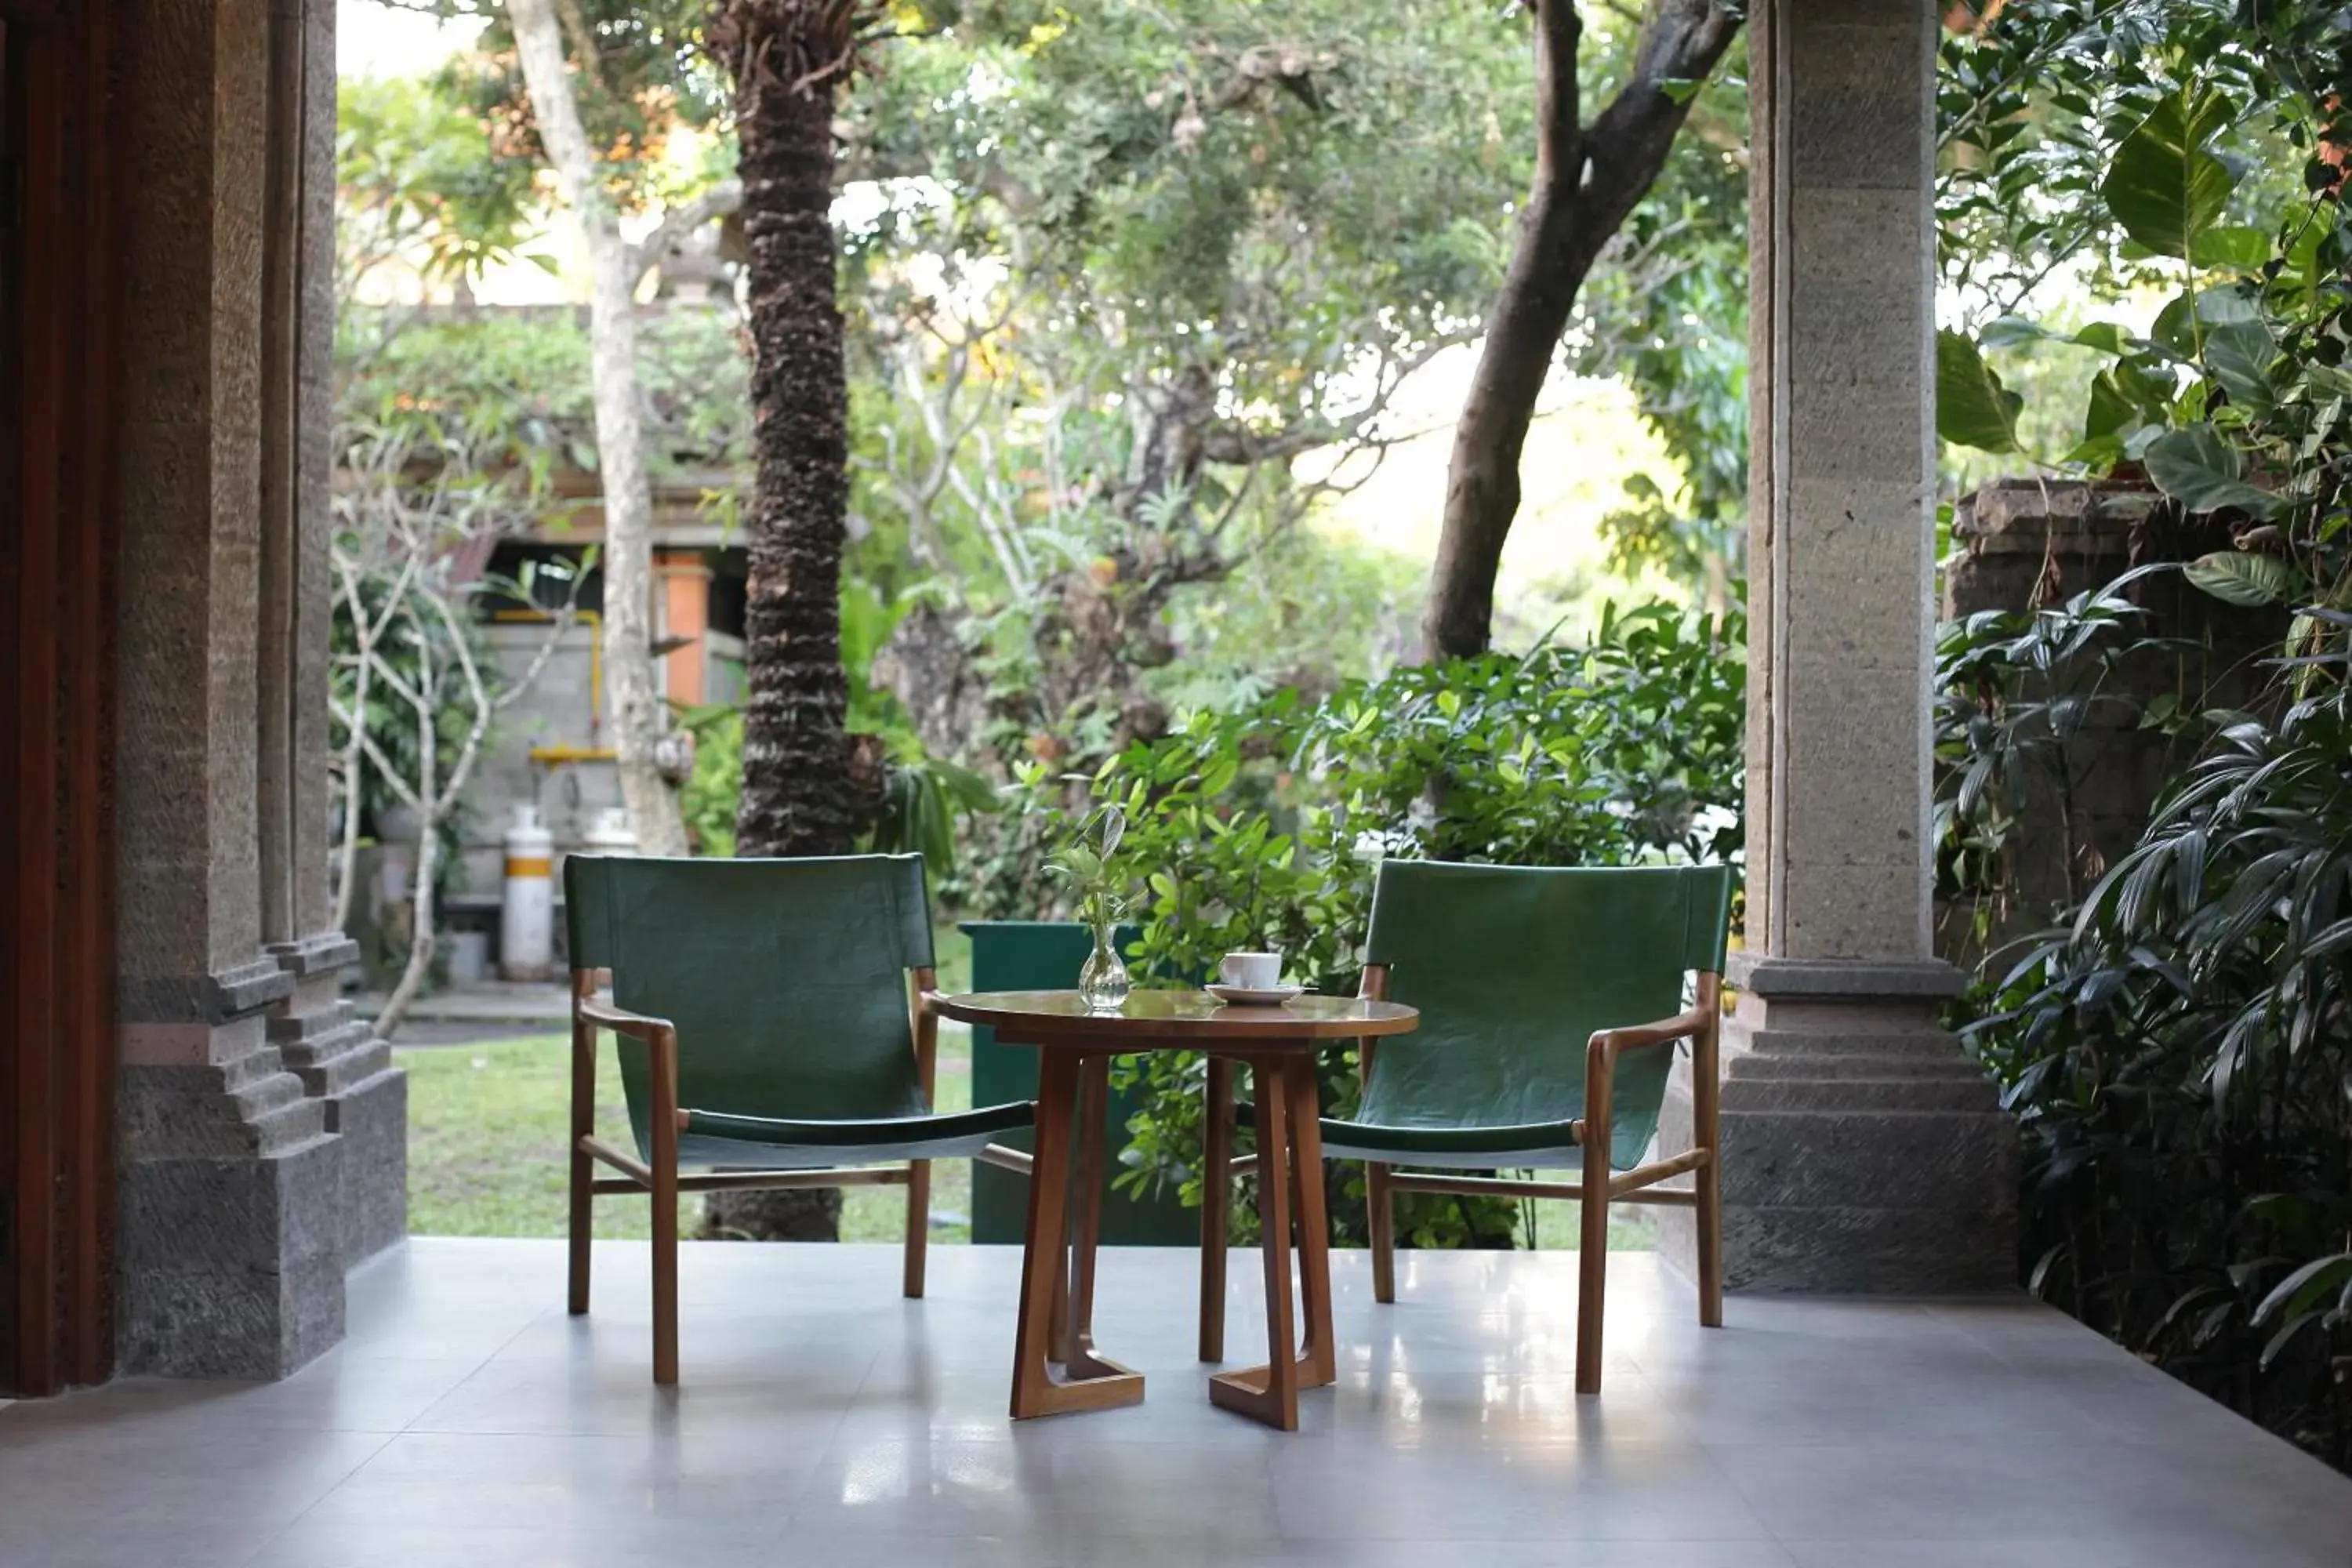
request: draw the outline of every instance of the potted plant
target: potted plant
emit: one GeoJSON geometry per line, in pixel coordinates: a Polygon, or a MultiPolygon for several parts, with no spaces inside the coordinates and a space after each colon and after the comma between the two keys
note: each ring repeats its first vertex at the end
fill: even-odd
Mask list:
{"type": "Polygon", "coordinates": [[[1077,989],[1090,1010],[1118,1011],[1131,990],[1131,978],[1117,950],[1116,930],[1128,893],[1123,879],[1113,869],[1113,858],[1127,826],[1124,812],[1116,805],[1107,805],[1088,814],[1049,862],[1049,872],[1068,885],[1075,912],[1091,932],[1091,950],[1080,970],[1077,989]]]}

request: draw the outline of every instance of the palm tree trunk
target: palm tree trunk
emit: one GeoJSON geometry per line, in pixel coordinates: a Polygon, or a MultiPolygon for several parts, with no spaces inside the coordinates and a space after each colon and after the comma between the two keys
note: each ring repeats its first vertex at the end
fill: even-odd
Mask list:
{"type": "Polygon", "coordinates": [[[836,250],[829,215],[834,194],[833,92],[829,84],[809,87],[756,75],[737,90],[744,222],[749,244],[749,320],[754,348],[756,494],[749,537],[743,784],[738,822],[739,855],[835,855],[851,848],[852,808],[845,724],[847,691],[839,640],[839,596],[848,488],[843,322],[835,300],[836,250]]]}
{"type": "MultiPolygon", "coordinates": [[[[844,325],[835,297],[836,247],[833,228],[835,85],[849,68],[858,8],[845,0],[722,0],[712,42],[734,79],[749,281],[748,317],[753,345],[755,494],[749,531],[745,662],[747,683],[736,852],[746,857],[842,854],[853,847],[853,804],[845,721],[847,686],[840,655],[839,605],[848,488],[844,325]]],[[[837,1190],[714,1194],[706,1232],[788,1240],[837,1240],[841,1199],[837,1190]]]]}

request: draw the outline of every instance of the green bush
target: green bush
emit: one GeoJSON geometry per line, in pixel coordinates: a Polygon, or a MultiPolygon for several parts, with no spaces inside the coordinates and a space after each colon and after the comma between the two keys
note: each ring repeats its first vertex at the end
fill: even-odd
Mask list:
{"type": "MultiPolygon", "coordinates": [[[[2352,702],[2341,641],[2283,664],[2285,681],[2271,711],[2214,713],[2201,760],[2171,787],[2138,843],[2103,874],[2056,929],[1995,958],[1963,1006],[1964,1033],[2000,1083],[2023,1140],[2022,1250],[2034,1291],[2179,1377],[2344,1467],[2352,1458],[2352,702]]],[[[2096,689],[2095,671],[2142,648],[2112,589],[2034,616],[2031,628],[1982,621],[1948,629],[1938,665],[1947,707],[1943,816],[1948,865],[1963,853],[1981,870],[1998,857],[2004,780],[2050,733],[2049,708],[2096,689]],[[2026,644],[2048,654],[2035,670],[2053,696],[2030,700],[2017,683],[2026,644]],[[2007,650],[2013,659],[1997,679],[1986,660],[2007,650]]],[[[2321,607],[2308,615],[2340,634],[2352,616],[2321,607]]]]}
{"type": "MultiPolygon", "coordinates": [[[[1121,806],[1129,823],[1113,862],[1139,897],[1134,914],[1144,933],[1129,955],[1141,983],[1193,983],[1233,949],[1281,951],[1291,977],[1326,992],[1352,993],[1359,980],[1374,871],[1384,856],[1542,865],[1730,858],[1741,850],[1745,626],[1656,605],[1622,616],[1611,611],[1591,645],[1404,668],[1379,680],[1350,682],[1319,703],[1285,690],[1231,711],[1197,711],[1171,735],[1114,754],[1084,786],[1096,803],[1121,806]]],[[[1123,1068],[1147,1089],[1147,1107],[1131,1120],[1122,1182],[1135,1187],[1177,1186],[1188,1203],[1199,1201],[1202,1068],[1197,1057],[1157,1052],[1123,1068]]],[[[1400,1233],[1417,1245],[1509,1244],[1518,1218],[1507,1204],[1418,1195],[1400,1198],[1400,1233]]],[[[1353,1064],[1336,1057],[1327,1061],[1326,1102],[1344,1114],[1356,1100],[1353,1064]]],[[[1034,814],[1062,805],[1064,784],[1040,764],[1024,775],[1034,814]]],[[[1361,1235],[1360,1176],[1336,1205],[1340,1233],[1361,1235]]]]}

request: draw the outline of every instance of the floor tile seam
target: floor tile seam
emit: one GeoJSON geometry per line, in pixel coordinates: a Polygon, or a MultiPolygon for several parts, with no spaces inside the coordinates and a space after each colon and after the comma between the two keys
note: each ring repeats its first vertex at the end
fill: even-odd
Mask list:
{"type": "Polygon", "coordinates": [[[245,1568],[260,1562],[276,1543],[383,1452],[396,1437],[398,1434],[383,1434],[381,1440],[316,1496],[310,1502],[268,1533],[252,1552],[240,1559],[240,1568],[245,1568]]]}
{"type": "MultiPolygon", "coordinates": [[[[516,1344],[521,1338],[550,1315],[551,1309],[541,1309],[529,1317],[494,1348],[474,1362],[467,1371],[436,1397],[410,1417],[396,1436],[420,1430],[419,1425],[460,1392],[516,1344]]],[[[462,1362],[470,1358],[449,1358],[462,1362]]]]}

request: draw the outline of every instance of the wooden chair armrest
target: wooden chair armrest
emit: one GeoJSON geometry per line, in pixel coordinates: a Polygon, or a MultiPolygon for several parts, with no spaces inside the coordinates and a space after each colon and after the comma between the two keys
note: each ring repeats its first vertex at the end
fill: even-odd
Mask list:
{"type": "Polygon", "coordinates": [[[667,1020],[633,1013],[597,998],[582,997],[575,1004],[576,1015],[583,1020],[623,1035],[650,1042],[659,1036],[676,1038],[676,1026],[667,1020]]]}
{"type": "Polygon", "coordinates": [[[936,1110],[935,1093],[937,1037],[940,1016],[936,1005],[943,994],[938,990],[936,970],[929,965],[913,968],[911,974],[913,998],[910,1010],[911,1031],[918,1077],[927,1104],[936,1110]]]}
{"type": "Polygon", "coordinates": [[[1710,1015],[1705,1007],[1697,1006],[1665,1020],[1594,1032],[1588,1040],[1588,1060],[1597,1059],[1604,1056],[1611,1058],[1622,1051],[1668,1045],[1695,1036],[1707,1025],[1710,1015]]]}
{"type": "MultiPolygon", "coordinates": [[[[677,1104],[677,1030],[669,1020],[632,1013],[592,995],[575,995],[574,1016],[581,1021],[645,1042],[649,1053],[656,1125],[666,1123],[683,1132],[689,1112],[677,1104]]],[[[657,1135],[657,1147],[663,1142],[657,1135]]]]}

